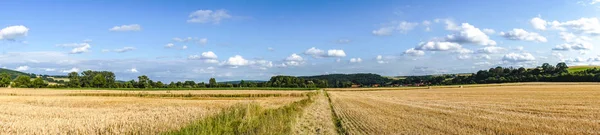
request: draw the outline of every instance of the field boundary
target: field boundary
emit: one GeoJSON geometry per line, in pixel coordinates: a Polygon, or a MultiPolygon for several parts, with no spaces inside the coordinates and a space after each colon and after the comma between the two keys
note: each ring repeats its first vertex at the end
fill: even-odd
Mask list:
{"type": "Polygon", "coordinates": [[[346,130],[344,129],[342,125],[342,121],[340,117],[337,114],[333,106],[333,104],[329,95],[326,91],[323,91],[328,99],[329,105],[332,115],[332,120],[336,128],[337,133],[343,135],[347,134],[346,130]]]}
{"type": "Polygon", "coordinates": [[[320,88],[288,88],[268,87],[238,87],[228,88],[222,87],[220,88],[150,88],[146,89],[140,88],[46,88],[44,89],[57,90],[110,90],[131,91],[175,91],[196,90],[212,90],[216,91],[221,90],[268,90],[289,91],[304,91],[317,90],[320,88]]]}
{"type": "Polygon", "coordinates": [[[456,85],[452,85],[430,86],[423,86],[413,87],[409,86],[405,87],[391,87],[369,88],[328,88],[324,90],[328,91],[346,92],[359,91],[383,91],[406,90],[419,90],[426,89],[459,88],[470,88],[489,87],[512,86],[531,86],[554,85],[600,85],[600,82],[524,82],[520,83],[504,83],[482,84],[476,84],[456,85]]]}
{"type": "Polygon", "coordinates": [[[314,102],[313,96],[317,93],[312,92],[306,95],[307,98],[297,101],[276,109],[266,109],[256,104],[239,104],[223,110],[219,113],[213,116],[212,116],[198,120],[178,130],[168,131],[160,134],[170,135],[191,134],[285,134],[289,134],[292,130],[292,123],[303,110],[307,106],[314,102]]]}

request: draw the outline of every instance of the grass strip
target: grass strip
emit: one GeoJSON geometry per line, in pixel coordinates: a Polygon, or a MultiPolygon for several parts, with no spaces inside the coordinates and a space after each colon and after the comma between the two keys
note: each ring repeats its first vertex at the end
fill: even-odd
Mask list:
{"type": "Polygon", "coordinates": [[[262,134],[279,135],[277,134],[286,135],[291,134],[293,122],[306,106],[313,102],[312,96],[316,93],[313,92],[307,95],[307,98],[284,106],[279,108],[271,109],[266,109],[255,103],[247,104],[238,104],[223,110],[222,112],[216,115],[196,121],[176,131],[168,131],[161,134],[166,135],[203,135],[226,134],[262,134]]]}
{"type": "Polygon", "coordinates": [[[329,95],[327,92],[328,91],[324,91],[329,103],[330,109],[332,112],[332,117],[334,124],[336,128],[336,130],[340,135],[344,135],[348,134],[345,129],[344,129],[342,124],[342,120],[337,114],[333,106],[333,104],[329,95]]]}

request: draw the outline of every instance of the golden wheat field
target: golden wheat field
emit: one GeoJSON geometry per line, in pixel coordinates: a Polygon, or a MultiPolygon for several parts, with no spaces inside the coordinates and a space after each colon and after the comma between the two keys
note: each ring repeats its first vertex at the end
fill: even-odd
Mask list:
{"type": "MultiPolygon", "coordinates": [[[[77,95],[67,95],[78,91],[35,89],[0,89],[0,112],[0,134],[157,134],[165,131],[176,130],[195,120],[218,113],[222,109],[236,104],[257,103],[261,106],[268,108],[276,108],[302,99],[305,97],[297,96],[271,97],[246,97],[234,98],[228,97],[184,98],[162,97],[127,97],[105,95],[101,96],[77,95]]],[[[238,93],[247,94],[282,94],[301,93],[294,91],[186,91],[174,91],[172,92],[199,94],[234,94],[238,93]]],[[[132,91],[97,91],[101,93],[111,93],[130,92],[132,91]]],[[[91,94],[96,91],[84,91],[91,94]]],[[[159,91],[150,93],[163,93],[159,91]]]]}
{"type": "Polygon", "coordinates": [[[546,84],[540,85],[491,86],[487,87],[443,88],[403,90],[369,91],[332,91],[328,92],[332,101],[337,116],[341,118],[342,128],[349,134],[600,134],[600,85],[579,85],[546,84]]]}

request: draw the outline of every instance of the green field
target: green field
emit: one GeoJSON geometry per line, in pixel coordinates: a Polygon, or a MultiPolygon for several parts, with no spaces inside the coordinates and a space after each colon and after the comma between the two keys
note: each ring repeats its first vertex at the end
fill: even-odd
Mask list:
{"type": "Polygon", "coordinates": [[[568,68],[568,72],[571,73],[575,72],[582,71],[589,69],[596,68],[600,68],[600,66],[573,66],[568,68]]]}

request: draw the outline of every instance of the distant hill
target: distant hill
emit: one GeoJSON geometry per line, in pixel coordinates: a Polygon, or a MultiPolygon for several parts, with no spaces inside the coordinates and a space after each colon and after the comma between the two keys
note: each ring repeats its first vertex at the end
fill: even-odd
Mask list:
{"type": "Polygon", "coordinates": [[[376,74],[368,73],[359,73],[355,74],[330,74],[326,75],[308,76],[301,76],[298,78],[308,79],[327,80],[329,86],[332,87],[336,87],[337,84],[338,88],[341,82],[342,86],[344,84],[349,84],[347,83],[356,84],[361,84],[370,86],[376,84],[382,85],[385,84],[391,80],[388,77],[384,77],[380,75],[376,74]]]}
{"type": "Polygon", "coordinates": [[[0,74],[4,73],[8,73],[11,77],[13,79],[15,79],[17,76],[22,75],[31,76],[35,76],[35,74],[31,74],[18,71],[8,69],[0,68],[0,74]]]}
{"type": "MultiPolygon", "coordinates": [[[[241,80],[239,81],[231,81],[217,82],[219,83],[234,84],[238,84],[242,81],[241,80]]],[[[256,80],[244,80],[244,82],[248,82],[259,83],[263,83],[268,81],[256,80]]]]}
{"type": "Polygon", "coordinates": [[[572,66],[568,68],[568,72],[571,73],[581,71],[588,70],[586,69],[600,68],[600,66],[572,66]]]}

